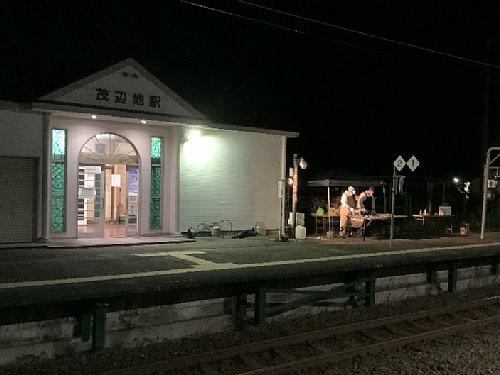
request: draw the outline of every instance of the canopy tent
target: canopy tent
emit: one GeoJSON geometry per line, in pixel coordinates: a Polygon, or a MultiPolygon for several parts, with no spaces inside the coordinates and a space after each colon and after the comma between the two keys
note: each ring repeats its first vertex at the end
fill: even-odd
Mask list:
{"type": "Polygon", "coordinates": [[[308,186],[339,187],[346,187],[351,185],[355,187],[381,186],[385,185],[385,181],[381,179],[377,179],[357,174],[350,173],[342,170],[335,169],[331,169],[324,172],[322,172],[314,176],[312,180],[308,182],[308,186]]]}
{"type": "Polygon", "coordinates": [[[308,186],[313,187],[342,187],[346,186],[363,187],[367,187],[371,186],[373,187],[382,186],[386,185],[384,181],[360,180],[351,180],[326,179],[322,180],[318,180],[308,181],[308,186]]]}
{"type": "MultiPolygon", "coordinates": [[[[327,187],[328,209],[331,204],[331,188],[334,187],[347,188],[348,186],[352,186],[356,188],[369,187],[385,186],[386,184],[384,180],[350,173],[340,170],[335,169],[331,169],[314,176],[313,180],[308,181],[308,187],[327,187]]],[[[385,188],[384,190],[384,200],[385,198],[385,188]]],[[[329,229],[331,232],[330,223],[329,225],[329,229]]]]}

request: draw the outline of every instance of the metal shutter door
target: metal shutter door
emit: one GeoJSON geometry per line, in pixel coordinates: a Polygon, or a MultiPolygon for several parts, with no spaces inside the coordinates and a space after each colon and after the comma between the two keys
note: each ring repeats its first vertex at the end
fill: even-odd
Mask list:
{"type": "Polygon", "coordinates": [[[31,242],[35,241],[35,216],[36,208],[35,204],[36,184],[36,160],[27,158],[10,158],[0,157],[0,243],[14,243],[31,242]]]}

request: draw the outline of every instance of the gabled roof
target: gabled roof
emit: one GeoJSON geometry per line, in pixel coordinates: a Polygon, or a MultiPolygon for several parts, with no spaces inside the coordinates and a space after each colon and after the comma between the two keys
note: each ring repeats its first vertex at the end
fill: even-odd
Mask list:
{"type": "Polygon", "coordinates": [[[59,107],[64,110],[71,108],[81,109],[85,112],[102,109],[108,111],[128,112],[146,114],[159,115],[171,117],[205,119],[203,115],[186,102],[133,59],[129,58],[101,71],[48,94],[34,101],[34,107],[50,109],[54,110],[59,107]]]}
{"type": "Polygon", "coordinates": [[[134,60],[130,58],[123,61],[39,98],[32,103],[32,109],[55,114],[73,114],[77,117],[83,115],[91,114],[100,115],[104,118],[126,118],[157,121],[161,123],[167,122],[176,124],[202,126],[209,128],[284,136],[290,138],[298,137],[299,133],[293,132],[216,123],[212,122],[185,101],[134,60]]]}

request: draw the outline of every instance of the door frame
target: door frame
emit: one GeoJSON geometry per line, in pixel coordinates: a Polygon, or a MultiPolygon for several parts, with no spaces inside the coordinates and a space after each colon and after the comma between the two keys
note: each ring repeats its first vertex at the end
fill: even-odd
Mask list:
{"type": "Polygon", "coordinates": [[[126,194],[126,213],[125,232],[125,236],[135,236],[139,234],[139,227],[140,217],[139,213],[140,209],[140,199],[141,195],[139,182],[140,176],[139,166],[132,164],[126,164],[126,177],[127,181],[126,194]],[[129,174],[129,170],[133,169],[137,172],[135,174],[134,172],[135,178],[132,178],[129,174]]]}
{"type": "MultiPolygon", "coordinates": [[[[99,221],[95,231],[87,232],[80,231],[80,226],[86,226],[89,224],[78,224],[78,214],[77,217],[77,238],[104,238],[105,204],[105,165],[101,164],[91,164],[79,163],[79,169],[87,167],[90,169],[99,168],[101,172],[95,173],[84,173],[84,175],[90,175],[99,176],[99,186],[96,188],[96,183],[97,179],[89,180],[84,179],[84,189],[95,189],[95,198],[85,198],[85,195],[91,191],[84,191],[83,198],[80,197],[80,189],[82,189],[78,183],[79,192],[76,199],[94,199],[94,216],[97,211],[99,214],[99,221]],[[93,187],[85,187],[85,181],[94,181],[93,187]],[[98,212],[95,208],[95,204],[99,204],[98,212]],[[98,203],[95,202],[98,197],[98,203]]],[[[84,218],[85,216],[85,212],[89,212],[93,210],[89,210],[84,206],[84,218]]],[[[77,210],[79,210],[78,205],[77,206],[77,210]]],[[[95,221],[96,216],[93,217],[95,221]]],[[[79,177],[79,183],[80,181],[80,175],[79,177]]],[[[84,205],[87,205],[86,201],[84,205]]]]}

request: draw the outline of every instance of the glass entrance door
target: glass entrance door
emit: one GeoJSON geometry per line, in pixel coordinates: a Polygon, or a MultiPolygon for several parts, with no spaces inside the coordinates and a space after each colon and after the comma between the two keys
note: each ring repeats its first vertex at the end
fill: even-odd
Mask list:
{"type": "Polygon", "coordinates": [[[93,136],[83,145],[79,155],[80,168],[78,206],[78,236],[107,237],[121,237],[129,235],[138,235],[139,209],[139,178],[138,174],[139,156],[134,146],[126,139],[117,134],[109,133],[101,133],[93,136]]]}
{"type": "Polygon", "coordinates": [[[126,235],[136,235],[140,232],[138,231],[139,215],[139,182],[138,167],[134,165],[127,165],[127,201],[126,208],[127,206],[126,229],[126,235]]]}
{"type": "Polygon", "coordinates": [[[78,205],[78,237],[102,237],[104,225],[104,197],[103,193],[104,189],[103,166],[99,165],[80,165],[79,172],[78,205]]]}

